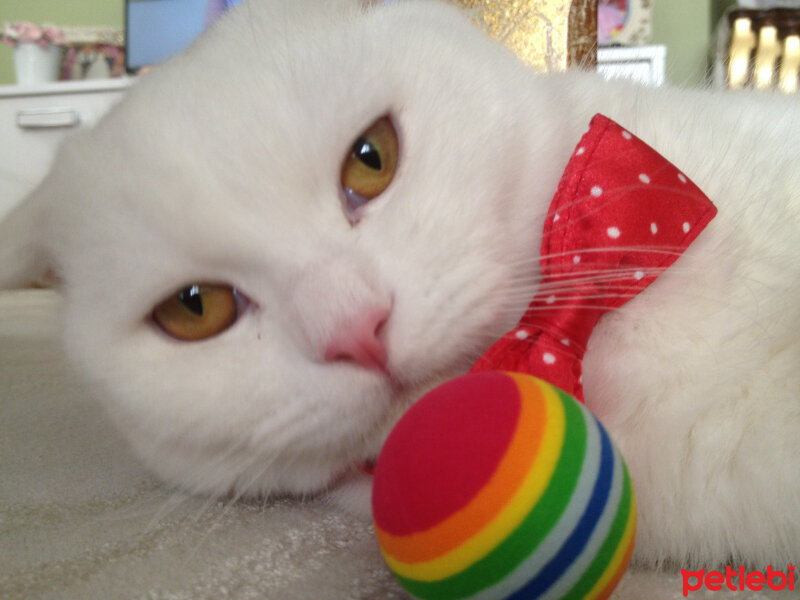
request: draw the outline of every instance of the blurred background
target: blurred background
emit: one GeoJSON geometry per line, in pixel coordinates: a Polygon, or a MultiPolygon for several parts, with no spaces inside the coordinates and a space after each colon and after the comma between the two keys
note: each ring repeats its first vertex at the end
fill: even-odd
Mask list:
{"type": "MultiPolygon", "coordinates": [[[[666,46],[666,77],[669,82],[684,85],[702,84],[709,69],[709,57],[713,48],[716,26],[725,9],[736,4],[735,0],[650,0],[642,3],[652,6],[652,37],[649,43],[666,46]]],[[[1,0],[0,5],[0,23],[14,22],[50,23],[63,26],[99,27],[123,31],[125,20],[125,0],[8,0],[1,0]]],[[[2,43],[0,47],[0,84],[15,84],[15,75],[11,46],[2,43]]]]}

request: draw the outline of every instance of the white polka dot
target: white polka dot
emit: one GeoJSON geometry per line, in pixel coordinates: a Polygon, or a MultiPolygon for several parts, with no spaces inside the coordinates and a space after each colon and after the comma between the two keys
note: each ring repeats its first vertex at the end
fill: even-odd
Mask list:
{"type": "Polygon", "coordinates": [[[643,279],[644,277],[644,272],[642,271],[636,271],[634,275],[634,277],[637,281],[643,279]]]}
{"type": "Polygon", "coordinates": [[[601,187],[599,186],[593,186],[590,191],[591,195],[595,197],[598,197],[602,195],[603,191],[601,187]]]}
{"type": "Polygon", "coordinates": [[[556,358],[553,354],[548,352],[543,354],[543,360],[546,364],[551,365],[555,363],[556,362],[556,358]]]}
{"type": "Polygon", "coordinates": [[[607,230],[607,234],[610,238],[615,239],[619,238],[621,233],[619,229],[616,227],[609,227],[607,230]]]}
{"type": "Polygon", "coordinates": [[[678,179],[683,183],[687,183],[687,179],[686,176],[681,173],[678,173],[678,179]]]}
{"type": "Polygon", "coordinates": [[[650,229],[653,235],[657,234],[658,231],[658,227],[656,223],[654,222],[652,222],[650,226],[650,229]]]}
{"type": "Polygon", "coordinates": [[[583,154],[584,154],[585,150],[583,147],[579,147],[576,151],[575,155],[579,156],[583,154]]]}
{"type": "Polygon", "coordinates": [[[583,377],[581,376],[583,375],[579,376],[578,383],[582,385],[583,377]]]}
{"type": "Polygon", "coordinates": [[[565,338],[561,340],[561,344],[568,347],[569,345],[570,347],[570,340],[566,338],[565,338]]]}
{"type": "Polygon", "coordinates": [[[684,233],[688,233],[690,231],[691,227],[689,223],[688,222],[684,222],[682,228],[684,233]]]}
{"type": "Polygon", "coordinates": [[[632,134],[625,130],[622,131],[622,135],[625,139],[629,140],[632,139],[632,134]]]}
{"type": "Polygon", "coordinates": [[[552,304],[555,302],[556,298],[553,294],[546,299],[546,303],[548,304],[552,304]]]}
{"type": "Polygon", "coordinates": [[[639,179],[642,183],[649,184],[651,181],[650,177],[646,174],[643,173],[639,175],[639,179]]]}
{"type": "Polygon", "coordinates": [[[582,258],[578,255],[575,255],[573,258],[573,263],[576,264],[580,263],[581,259],[582,258]]]}
{"type": "Polygon", "coordinates": [[[520,340],[524,340],[528,338],[529,337],[529,333],[525,330],[518,330],[515,335],[516,338],[520,340]]]}
{"type": "Polygon", "coordinates": [[[553,218],[553,222],[555,223],[556,222],[560,219],[560,217],[558,213],[556,213],[553,218]]]}

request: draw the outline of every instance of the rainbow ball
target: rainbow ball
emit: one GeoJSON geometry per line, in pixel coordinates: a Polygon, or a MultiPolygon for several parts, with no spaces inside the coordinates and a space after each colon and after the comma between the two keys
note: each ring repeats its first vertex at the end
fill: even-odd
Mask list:
{"type": "Polygon", "coordinates": [[[604,428],[582,404],[552,385],[526,374],[481,371],[449,381],[423,397],[406,413],[391,432],[379,456],[375,470],[372,501],[376,532],[385,560],[404,588],[415,598],[435,600],[469,598],[484,599],[607,598],[623,575],[633,550],[636,519],[635,498],[627,468],[604,428]]]}

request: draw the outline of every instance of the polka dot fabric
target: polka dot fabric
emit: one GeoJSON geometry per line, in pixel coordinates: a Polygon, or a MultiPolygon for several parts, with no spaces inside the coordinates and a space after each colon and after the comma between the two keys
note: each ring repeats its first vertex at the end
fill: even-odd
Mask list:
{"type": "Polygon", "coordinates": [[[645,288],[679,257],[717,213],[714,205],[685,175],[653,149],[616,123],[601,115],[596,115],[570,159],[546,218],[541,253],[542,280],[537,294],[517,327],[492,346],[473,367],[473,371],[500,370],[529,373],[548,381],[582,401],[581,363],[591,331],[604,313],[622,305],[645,288]]]}

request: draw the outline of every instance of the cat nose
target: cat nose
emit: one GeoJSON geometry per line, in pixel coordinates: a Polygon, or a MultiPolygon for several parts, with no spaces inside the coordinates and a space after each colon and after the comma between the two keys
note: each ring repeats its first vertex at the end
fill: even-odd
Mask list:
{"type": "Polygon", "coordinates": [[[380,334],[383,327],[389,317],[390,310],[386,308],[373,308],[359,312],[356,316],[342,322],[334,332],[331,338],[325,347],[324,358],[326,362],[350,362],[371,370],[386,371],[387,351],[380,334]]]}

